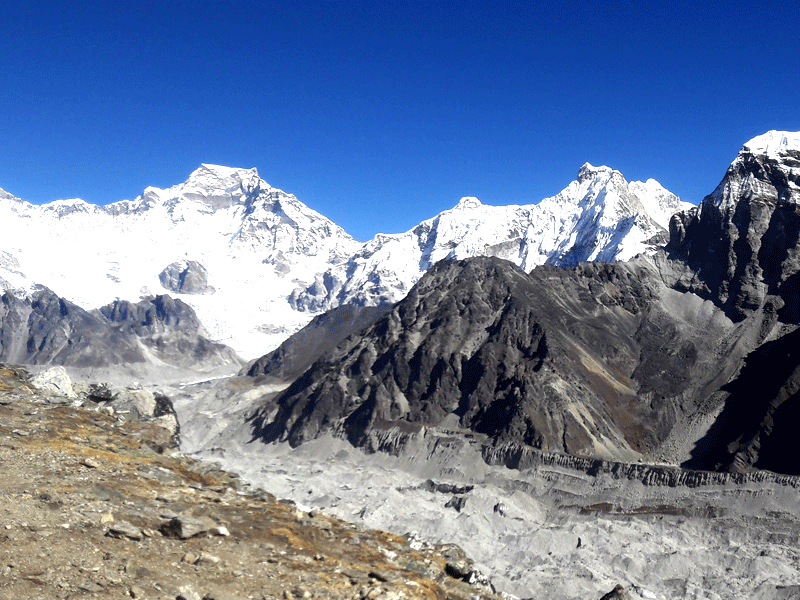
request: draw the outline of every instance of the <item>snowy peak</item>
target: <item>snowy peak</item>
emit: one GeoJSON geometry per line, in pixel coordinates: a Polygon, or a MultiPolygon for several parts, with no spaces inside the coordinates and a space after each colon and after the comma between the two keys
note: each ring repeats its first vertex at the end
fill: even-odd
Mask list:
{"type": "Polygon", "coordinates": [[[705,198],[697,208],[677,215],[670,223],[670,250],[687,262],[697,273],[690,288],[702,296],[710,297],[724,309],[733,320],[738,321],[764,307],[768,297],[780,297],[773,303],[775,313],[794,323],[800,322],[800,306],[796,294],[800,269],[800,258],[795,250],[798,246],[797,212],[800,205],[800,133],[770,131],[751,140],[743,146],[714,192],[705,198]]]}
{"type": "Polygon", "coordinates": [[[800,151],[800,132],[793,132],[772,130],[753,138],[743,145],[740,153],[746,153],[776,157],[789,151],[800,151]]]}
{"type": "Polygon", "coordinates": [[[6,200],[19,201],[20,201],[20,199],[0,188],[0,199],[6,200]]]}
{"type": "Polygon", "coordinates": [[[604,261],[625,260],[639,253],[651,250],[666,241],[666,225],[673,211],[682,209],[684,203],[653,180],[630,187],[621,173],[606,166],[596,167],[586,162],[579,170],[578,177],[557,195],[543,200],[539,204],[496,206],[483,205],[476,197],[465,197],[452,209],[447,210],[402,234],[380,235],[369,241],[345,263],[332,266],[311,285],[292,294],[290,301],[296,309],[314,312],[349,303],[365,306],[394,302],[402,298],[426,270],[442,259],[458,260],[478,256],[494,256],[508,260],[528,271],[544,263],[572,266],[582,261],[604,261]]]}
{"type": "Polygon", "coordinates": [[[543,263],[570,265],[592,260],[609,261],[625,259],[657,246],[665,233],[653,208],[678,200],[653,180],[633,189],[619,171],[586,163],[579,170],[578,177],[556,196],[530,205],[489,206],[470,196],[463,197],[455,206],[403,233],[378,235],[365,244],[358,243],[339,226],[285,192],[261,179],[257,170],[202,164],[183,182],[165,189],[149,186],[138,198],[100,207],[79,200],[61,201],[40,206],[0,196],[0,286],[26,288],[40,283],[87,309],[99,307],[114,298],[136,301],[141,297],[170,291],[192,306],[213,338],[229,344],[246,357],[261,355],[305,324],[314,313],[348,303],[370,306],[400,300],[427,269],[440,260],[487,256],[501,257],[529,270],[543,263]],[[48,238],[47,246],[36,242],[48,238]]]}
{"type": "Polygon", "coordinates": [[[240,169],[207,164],[203,164],[194,171],[185,182],[163,190],[155,187],[147,187],[143,195],[143,199],[150,200],[156,204],[173,204],[176,200],[196,202],[203,204],[212,209],[226,208],[236,204],[242,204],[246,202],[247,198],[256,194],[261,190],[271,190],[271,186],[259,178],[256,168],[240,169]]]}
{"type": "Polygon", "coordinates": [[[577,179],[578,183],[582,183],[588,180],[602,180],[606,181],[616,172],[608,166],[602,166],[596,167],[587,162],[583,164],[579,170],[577,179]]]}
{"type": "Polygon", "coordinates": [[[478,208],[483,206],[479,199],[475,197],[463,197],[456,206],[454,210],[465,210],[478,208]]]}
{"type": "Polygon", "coordinates": [[[150,186],[134,200],[125,200],[101,207],[78,200],[63,200],[35,206],[6,194],[0,200],[0,287],[27,289],[41,283],[86,309],[96,308],[116,298],[136,302],[141,296],[174,293],[194,309],[213,338],[229,344],[244,356],[259,356],[305,324],[308,318],[294,312],[285,300],[298,285],[306,286],[330,265],[346,261],[360,246],[345,231],[295,198],[261,180],[256,169],[238,169],[204,163],[183,182],[165,189],[150,186]]]}
{"type": "Polygon", "coordinates": [[[708,203],[720,209],[731,210],[742,200],[771,197],[774,201],[780,198],[796,203],[800,202],[800,132],[770,131],[748,141],[741,149],[727,171],[725,176],[715,190],[701,203],[701,207],[708,203]]]}
{"type": "Polygon", "coordinates": [[[665,188],[658,182],[651,178],[644,182],[636,181],[630,182],[628,187],[631,193],[635,194],[652,220],[665,229],[668,229],[671,216],[678,212],[695,207],[692,203],[683,201],[676,195],[665,188]]]}

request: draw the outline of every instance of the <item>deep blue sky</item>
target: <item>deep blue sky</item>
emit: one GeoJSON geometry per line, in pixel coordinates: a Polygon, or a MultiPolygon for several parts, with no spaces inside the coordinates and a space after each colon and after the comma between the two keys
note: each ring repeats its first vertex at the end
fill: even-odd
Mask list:
{"type": "Polygon", "coordinates": [[[173,1],[31,2],[11,0],[0,13],[0,187],[32,203],[75,197],[102,204],[139,195],[148,184],[164,188],[182,181],[202,162],[258,168],[261,177],[334,220],[361,241],[379,231],[399,232],[456,204],[461,196],[475,195],[488,204],[533,203],[564,188],[585,161],[617,168],[630,180],[653,177],[684,199],[696,203],[713,190],[743,142],[770,129],[800,130],[800,9],[795,2],[347,2],[233,2],[173,1]]]}

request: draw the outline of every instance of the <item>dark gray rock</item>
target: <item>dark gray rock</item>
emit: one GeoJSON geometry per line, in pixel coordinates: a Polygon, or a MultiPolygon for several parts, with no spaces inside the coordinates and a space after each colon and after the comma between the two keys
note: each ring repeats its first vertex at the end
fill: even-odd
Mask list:
{"type": "Polygon", "coordinates": [[[452,496],[445,505],[445,508],[452,508],[458,512],[462,510],[466,504],[467,498],[463,496],[452,496]]]}
{"type": "Polygon", "coordinates": [[[186,539],[197,536],[207,534],[215,525],[210,519],[202,518],[195,518],[187,516],[176,516],[166,523],[162,525],[160,529],[163,534],[168,537],[177,537],[181,539],[186,539]]]}
{"type": "Polygon", "coordinates": [[[233,350],[224,345],[210,340],[192,308],[181,300],[165,295],[161,295],[144,299],[137,303],[122,300],[118,300],[101,308],[99,312],[122,334],[135,336],[159,359],[169,364],[190,368],[201,365],[205,368],[241,362],[233,350]]]}
{"type": "Polygon", "coordinates": [[[16,364],[39,365],[60,365],[80,368],[151,363],[150,355],[167,364],[184,368],[210,368],[242,362],[230,348],[209,340],[191,306],[167,296],[148,298],[136,303],[118,300],[95,311],[87,311],[45,289],[39,289],[28,297],[17,297],[9,291],[0,296],[0,360],[16,364]]]}
{"type": "Polygon", "coordinates": [[[685,463],[685,467],[738,472],[746,472],[755,469],[765,469],[785,474],[800,475],[800,467],[796,455],[796,429],[800,419],[800,328],[778,339],[762,345],[746,357],[743,367],[737,377],[723,387],[728,394],[724,409],[714,425],[698,443],[693,451],[691,460],[685,463]]]}
{"type": "Polygon", "coordinates": [[[119,538],[126,538],[134,540],[140,540],[144,537],[141,529],[124,520],[120,520],[111,524],[108,531],[108,536],[119,538]]]}
{"type": "Polygon", "coordinates": [[[718,304],[736,322],[753,314],[768,303],[772,304],[783,322],[800,323],[800,253],[797,242],[800,231],[800,152],[788,150],[777,156],[757,155],[743,149],[728,170],[722,182],[697,208],[673,216],[670,223],[670,240],[668,247],[673,256],[685,261],[691,268],[691,275],[676,282],[676,288],[691,291],[718,304]]]}
{"type": "Polygon", "coordinates": [[[216,289],[208,284],[208,272],[202,264],[196,261],[190,260],[185,260],[172,263],[165,268],[159,275],[159,280],[162,286],[167,290],[175,293],[199,295],[209,295],[215,293],[216,289]]]}
{"type": "Polygon", "coordinates": [[[0,297],[0,356],[2,360],[19,364],[44,365],[60,365],[80,367],[103,366],[114,364],[145,362],[145,356],[134,340],[109,324],[102,315],[88,312],[46,289],[35,291],[30,297],[19,298],[8,291],[0,297]]]}
{"type": "Polygon", "coordinates": [[[255,417],[256,434],[266,440],[286,440],[295,445],[333,428],[360,447],[371,443],[369,431],[390,426],[439,425],[448,414],[457,417],[460,426],[489,437],[493,442],[517,441],[543,450],[595,455],[600,447],[610,458],[650,450],[671,431],[680,403],[690,409],[701,400],[700,389],[719,375],[718,352],[730,356],[732,346],[720,348],[703,327],[686,327],[681,312],[660,304],[664,286],[657,268],[648,259],[626,264],[583,264],[575,269],[544,266],[528,275],[507,261],[494,258],[477,258],[459,262],[441,262],[429,271],[402,301],[361,335],[350,338],[320,358],[273,403],[255,417]],[[678,375],[667,378],[659,375],[665,371],[678,375]]]}
{"type": "Polygon", "coordinates": [[[622,585],[618,584],[613,590],[606,594],[601,597],[600,600],[626,600],[630,597],[625,591],[622,585]]]}

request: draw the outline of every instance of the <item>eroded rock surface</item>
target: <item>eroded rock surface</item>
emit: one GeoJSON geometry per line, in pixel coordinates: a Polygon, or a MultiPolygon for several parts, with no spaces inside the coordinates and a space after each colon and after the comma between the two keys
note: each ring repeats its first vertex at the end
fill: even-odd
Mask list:
{"type": "Polygon", "coordinates": [[[194,311],[185,303],[165,295],[143,299],[137,303],[118,300],[96,311],[87,311],[46,289],[41,289],[26,298],[7,292],[0,296],[0,360],[16,364],[39,365],[57,365],[83,369],[101,368],[118,365],[156,364],[203,371],[230,366],[233,371],[242,362],[229,347],[209,340],[194,311]]]}
{"type": "Polygon", "coordinates": [[[608,265],[591,263],[572,269],[544,266],[528,274],[512,264],[496,258],[476,258],[458,262],[443,262],[429,271],[407,297],[360,336],[353,336],[323,356],[274,401],[267,402],[256,420],[257,434],[268,440],[286,440],[295,445],[333,428],[358,446],[367,443],[369,430],[389,427],[454,426],[484,434],[496,442],[518,442],[544,450],[629,460],[653,450],[666,438],[678,420],[704,403],[708,385],[723,384],[735,369],[743,350],[737,342],[744,334],[718,308],[692,294],[682,294],[665,287],[658,265],[650,259],[608,265]],[[720,356],[731,362],[720,370],[720,356]]]}
{"type": "Polygon", "coordinates": [[[745,145],[719,185],[697,208],[674,215],[670,223],[670,251],[692,267],[692,276],[679,282],[679,287],[710,299],[723,308],[732,319],[739,321],[768,305],[785,322],[800,323],[800,250],[798,243],[800,228],[800,151],[796,148],[785,148],[769,153],[752,149],[745,145]]]}

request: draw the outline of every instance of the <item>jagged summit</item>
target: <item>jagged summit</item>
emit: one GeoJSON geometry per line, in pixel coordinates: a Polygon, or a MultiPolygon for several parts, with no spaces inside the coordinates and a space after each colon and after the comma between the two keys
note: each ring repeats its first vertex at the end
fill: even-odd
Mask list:
{"type": "Polygon", "coordinates": [[[772,156],[776,156],[792,150],[796,151],[800,151],[800,132],[793,132],[772,130],[753,138],[743,145],[740,153],[748,152],[752,154],[758,154],[772,156]]]}
{"type": "Polygon", "coordinates": [[[594,179],[599,176],[610,177],[615,171],[609,167],[602,165],[597,167],[586,161],[579,170],[577,180],[580,182],[590,179],[594,179]]]}
{"type": "Polygon", "coordinates": [[[259,355],[305,324],[309,318],[295,313],[285,300],[295,287],[313,282],[315,274],[349,257],[360,245],[341,228],[294,197],[260,179],[256,169],[240,169],[203,164],[183,182],[165,189],[148,186],[139,197],[99,207],[82,201],[60,201],[38,206],[10,197],[0,199],[0,280],[4,289],[29,289],[40,283],[86,309],[97,308],[117,298],[137,302],[141,296],[180,291],[182,299],[194,308],[212,338],[226,342],[246,357],[259,355]],[[188,277],[193,281],[201,273],[202,285],[174,285],[188,277]],[[186,265],[192,265],[193,273],[185,273],[186,265]]]}
{"type": "Polygon", "coordinates": [[[732,319],[739,321],[762,310],[787,322],[800,323],[800,302],[797,291],[800,280],[800,258],[797,252],[799,224],[797,212],[800,201],[800,133],[771,131],[750,141],[743,146],[714,192],[705,198],[698,207],[676,215],[670,223],[670,250],[697,271],[694,280],[685,282],[686,288],[720,305],[732,319]]]}

